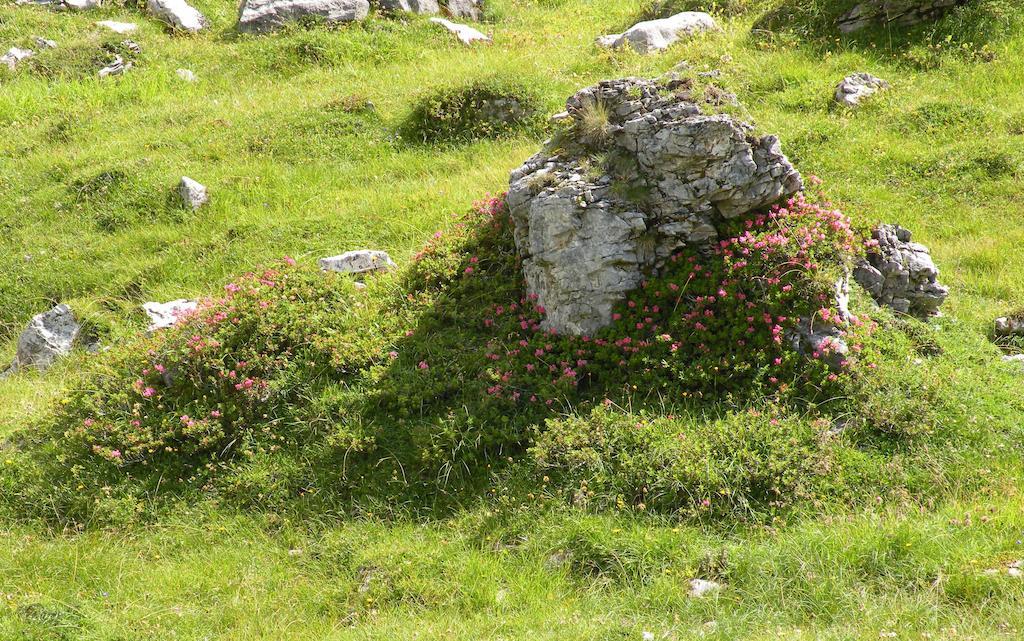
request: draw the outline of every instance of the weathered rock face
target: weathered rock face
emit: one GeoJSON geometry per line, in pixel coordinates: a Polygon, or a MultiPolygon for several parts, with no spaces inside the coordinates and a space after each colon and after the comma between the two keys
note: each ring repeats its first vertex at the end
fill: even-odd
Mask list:
{"type": "Polygon", "coordinates": [[[206,27],[208,23],[203,14],[183,0],[148,0],[146,6],[149,13],[178,30],[194,33],[199,31],[206,27]]]}
{"type": "Polygon", "coordinates": [[[419,14],[436,14],[440,12],[440,7],[437,0],[378,0],[379,7],[385,11],[414,13],[419,14]]]}
{"type": "Polygon", "coordinates": [[[61,304],[48,311],[34,316],[19,338],[14,365],[15,369],[33,367],[42,370],[49,368],[56,360],[70,352],[79,335],[81,328],[72,311],[67,305],[61,304]]]}
{"type": "Polygon", "coordinates": [[[192,209],[193,211],[197,210],[209,201],[209,197],[207,188],[198,182],[186,176],[182,177],[178,187],[178,193],[185,205],[192,209]]]}
{"type": "Polygon", "coordinates": [[[351,274],[359,274],[376,271],[387,271],[397,266],[385,251],[369,250],[357,250],[347,252],[337,256],[322,258],[317,262],[323,271],[332,271],[351,274]]]}
{"type": "Polygon", "coordinates": [[[858,107],[862,100],[878,92],[889,88],[889,82],[867,73],[855,73],[843,79],[837,87],[834,96],[836,102],[847,107],[854,108],[858,107]]]}
{"type": "Polygon", "coordinates": [[[949,294],[948,289],[937,282],[938,270],[931,258],[928,248],[911,240],[911,232],[897,225],[882,225],[873,232],[873,237],[879,244],[855,267],[853,275],[856,281],[868,291],[878,304],[888,306],[899,312],[923,316],[935,315],[949,294]]]}
{"type": "Polygon", "coordinates": [[[546,325],[560,332],[587,334],[611,322],[612,307],[640,283],[645,272],[656,268],[682,246],[704,244],[717,239],[716,220],[739,216],[800,191],[802,179],[782,152],[775,136],[756,137],[750,126],[724,114],[706,114],[689,96],[689,84],[682,81],[661,82],[633,78],[607,81],[582,90],[567,101],[568,133],[563,148],[544,150],[512,172],[507,200],[515,227],[515,242],[521,255],[528,288],[546,310],[546,325]],[[598,154],[608,159],[608,169],[594,170],[588,160],[598,154]]]}
{"type": "Polygon", "coordinates": [[[257,33],[275,30],[289,22],[308,16],[320,17],[327,22],[351,22],[365,19],[369,11],[369,0],[246,0],[242,6],[237,27],[239,31],[257,33]]]}
{"type": "Polygon", "coordinates": [[[197,300],[177,299],[166,303],[148,302],[141,306],[151,322],[147,330],[152,332],[172,326],[177,323],[180,318],[193,312],[198,308],[197,300]]]}
{"type": "Polygon", "coordinates": [[[629,46],[641,54],[646,54],[665,49],[678,40],[704,31],[717,30],[718,26],[709,14],[701,12],[683,12],[667,18],[641,22],[635,25],[623,33],[604,36],[597,39],[597,45],[614,48],[629,46]]]}
{"type": "Polygon", "coordinates": [[[471,45],[476,42],[491,42],[491,38],[476,29],[463,24],[456,23],[442,18],[430,18],[430,21],[441,26],[454,35],[465,45],[471,45]]]}
{"type": "Polygon", "coordinates": [[[908,26],[936,19],[955,7],[967,4],[973,0],[865,0],[843,15],[838,22],[839,30],[845,33],[855,32],[872,25],[893,24],[908,26]]]}

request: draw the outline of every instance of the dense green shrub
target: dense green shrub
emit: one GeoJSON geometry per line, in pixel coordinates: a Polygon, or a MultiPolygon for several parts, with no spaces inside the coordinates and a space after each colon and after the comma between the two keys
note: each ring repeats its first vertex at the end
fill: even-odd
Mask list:
{"type": "Polygon", "coordinates": [[[407,140],[417,142],[460,142],[483,138],[496,138],[522,132],[536,132],[543,126],[542,104],[537,93],[521,81],[502,76],[494,76],[464,85],[437,89],[419,98],[402,127],[402,136],[407,140]]]}

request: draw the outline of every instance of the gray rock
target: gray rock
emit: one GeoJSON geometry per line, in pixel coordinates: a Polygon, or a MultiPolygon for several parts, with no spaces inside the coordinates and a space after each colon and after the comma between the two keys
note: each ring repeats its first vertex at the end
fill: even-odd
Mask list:
{"type": "Polygon", "coordinates": [[[440,7],[437,0],[378,0],[380,8],[386,11],[414,13],[419,14],[436,14],[440,13],[440,7]]]}
{"type": "Polygon", "coordinates": [[[696,598],[700,598],[718,591],[722,588],[721,584],[715,581],[700,579],[692,579],[689,583],[689,596],[696,598]]]}
{"type": "Polygon", "coordinates": [[[330,23],[360,21],[367,17],[369,10],[369,0],[245,0],[241,8],[237,27],[239,31],[253,33],[267,32],[280,28],[289,22],[308,16],[317,16],[330,23]]]}
{"type": "Polygon", "coordinates": [[[195,311],[198,306],[197,300],[177,299],[166,303],[152,302],[143,303],[142,307],[151,322],[146,331],[152,332],[172,326],[177,323],[180,318],[195,311]]]}
{"type": "Polygon", "coordinates": [[[147,0],[146,8],[150,14],[166,23],[175,29],[192,33],[196,33],[209,25],[203,14],[183,0],[147,0]]]}
{"type": "Polygon", "coordinates": [[[483,0],[448,0],[446,4],[446,9],[448,14],[453,17],[462,18],[478,21],[482,19],[483,15],[483,0]]]}
{"type": "Polygon", "coordinates": [[[528,289],[546,310],[546,326],[563,333],[588,334],[610,323],[613,307],[640,284],[644,274],[659,267],[682,246],[702,246],[718,238],[715,220],[740,216],[773,203],[802,189],[801,177],[782,152],[776,136],[755,136],[750,126],[727,115],[707,115],[690,100],[683,80],[654,81],[629,78],[602,82],[578,92],[566,102],[570,119],[561,148],[542,151],[512,172],[507,200],[528,289]],[[594,175],[588,160],[598,153],[614,159],[617,175],[594,175]],[[644,197],[630,199],[625,194],[640,192],[644,197]],[[606,121],[598,130],[593,121],[606,121]]]}
{"type": "Polygon", "coordinates": [[[997,318],[995,321],[995,336],[1001,337],[1024,336],[1024,315],[1013,316],[997,318]]]}
{"type": "Polygon", "coordinates": [[[101,6],[101,0],[16,0],[15,4],[20,5],[30,5],[47,6],[55,10],[61,11],[66,10],[75,10],[73,11],[94,9],[101,6]]]}
{"type": "Polygon", "coordinates": [[[81,328],[71,308],[64,304],[60,304],[48,311],[34,316],[19,338],[13,369],[32,367],[41,370],[46,370],[59,358],[69,353],[78,338],[81,328]]]}
{"type": "Polygon", "coordinates": [[[1018,365],[1021,369],[1021,373],[1024,373],[1024,354],[1017,354],[1013,355],[1008,355],[1002,356],[1002,360],[1007,363],[1018,365]]]}
{"type": "Polygon", "coordinates": [[[99,70],[98,75],[102,78],[115,75],[120,75],[132,67],[132,63],[130,61],[126,61],[119,55],[115,55],[113,61],[105,67],[99,70]]]}
{"type": "Polygon", "coordinates": [[[909,26],[937,19],[954,7],[967,4],[973,0],[864,0],[839,18],[837,25],[842,33],[852,33],[873,25],[895,24],[901,26],[909,26]]]}
{"type": "MultiPolygon", "coordinates": [[[[787,335],[791,347],[796,351],[808,357],[823,362],[833,371],[842,371],[849,353],[849,349],[844,333],[837,324],[817,318],[801,318],[794,330],[787,335]]],[[[839,315],[837,320],[844,323],[851,319],[849,308],[849,279],[846,277],[836,282],[834,288],[834,303],[839,315]]]]}
{"type": "Polygon", "coordinates": [[[491,38],[479,31],[467,25],[457,23],[441,18],[433,17],[430,21],[441,26],[454,35],[465,45],[471,45],[476,42],[491,42],[491,38]]]}
{"type": "Polygon", "coordinates": [[[133,32],[137,29],[137,25],[133,23],[122,22],[110,20],[105,20],[101,21],[97,21],[95,24],[102,27],[119,34],[125,34],[133,32]]]}
{"type": "Polygon", "coordinates": [[[938,270],[931,258],[929,250],[922,245],[911,241],[911,232],[897,225],[882,225],[873,232],[873,238],[878,242],[878,246],[869,251],[867,257],[854,267],[853,277],[874,299],[878,304],[888,306],[899,312],[922,316],[936,315],[940,307],[948,296],[948,289],[937,282],[938,270]]]}
{"type": "Polygon", "coordinates": [[[890,86],[888,82],[868,73],[855,73],[843,79],[836,88],[834,98],[836,102],[847,107],[854,108],[858,107],[864,99],[882,90],[888,89],[890,86]]]}
{"type": "Polygon", "coordinates": [[[395,268],[395,264],[386,252],[374,250],[358,250],[347,252],[336,256],[322,258],[317,262],[322,270],[338,272],[349,274],[360,274],[377,271],[385,271],[395,268]]]}
{"type": "Polygon", "coordinates": [[[21,61],[31,57],[34,55],[34,51],[27,49],[23,49],[16,47],[12,47],[2,56],[0,56],[0,64],[5,66],[13,72],[21,61]]]}
{"type": "Polygon", "coordinates": [[[708,13],[687,11],[679,13],[667,18],[640,22],[623,33],[599,37],[596,43],[600,46],[615,48],[629,46],[641,54],[646,54],[666,49],[681,38],[688,37],[698,33],[719,29],[713,18],[708,13]]]}
{"type": "Polygon", "coordinates": [[[38,47],[42,49],[52,49],[58,46],[56,42],[39,36],[33,36],[33,40],[38,47]]]}
{"type": "Polygon", "coordinates": [[[186,176],[183,176],[178,187],[178,193],[184,203],[195,212],[209,201],[208,191],[205,186],[186,176]]]}

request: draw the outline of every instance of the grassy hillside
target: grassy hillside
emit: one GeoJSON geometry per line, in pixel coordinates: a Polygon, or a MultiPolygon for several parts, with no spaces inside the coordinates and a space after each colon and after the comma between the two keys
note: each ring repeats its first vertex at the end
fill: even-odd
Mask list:
{"type": "MultiPolygon", "coordinates": [[[[1024,580],[1008,576],[1008,564],[1024,557],[1020,481],[1024,378],[1000,362],[988,335],[994,318],[1024,306],[1024,208],[1020,187],[1024,171],[1024,34],[1021,11],[1003,0],[984,0],[929,27],[837,38],[825,27],[839,3],[493,0],[482,27],[495,43],[468,50],[423,18],[379,18],[340,28],[313,26],[255,38],[235,35],[233,3],[196,2],[214,26],[200,36],[176,36],[128,5],[79,14],[0,5],[0,46],[28,45],[36,34],[60,43],[0,80],[0,361],[13,357],[16,335],[32,315],[63,301],[72,304],[110,354],[76,353],[45,374],[22,373],[0,381],[0,600],[0,637],[15,639],[270,639],[441,638],[720,639],[1016,638],[1024,627],[1024,580]],[[615,367],[587,394],[551,392],[574,403],[531,414],[509,412],[483,398],[478,373],[488,339],[479,321],[518,287],[512,258],[501,238],[462,238],[453,216],[506,187],[508,175],[554,130],[535,124],[491,138],[422,141],[413,135],[425,99],[465,86],[515,86],[552,114],[575,89],[607,77],[658,75],[686,62],[690,73],[714,70],[760,131],[780,134],[784,149],[805,175],[815,174],[857,226],[898,221],[929,247],[952,292],[941,319],[919,322],[876,313],[883,329],[865,345],[879,372],[842,381],[836,397],[717,397],[659,403],[615,367]],[[245,350],[299,337],[300,352],[273,380],[282,400],[243,408],[255,428],[237,461],[211,455],[207,447],[155,454],[148,469],[101,465],[88,447],[68,436],[92,411],[118,412],[120,392],[146,357],[141,302],[217,294],[239,274],[276,264],[285,255],[298,261],[291,283],[313,303],[233,336],[245,350]],[[725,30],[648,57],[597,49],[593,38],[675,10],[714,8],[725,30]],[[372,284],[366,299],[311,269],[318,257],[360,247],[387,249],[404,270],[372,284]],[[135,21],[142,50],[125,76],[99,80],[97,61],[124,39],[92,24],[101,19],[135,21]],[[852,71],[871,71],[893,86],[853,113],[831,105],[835,83],[852,71]],[[182,208],[172,193],[182,174],[208,185],[212,203],[196,213],[182,208]],[[465,286],[450,274],[471,249],[484,258],[486,280],[465,286]],[[412,261],[439,228],[462,243],[415,268],[412,261]],[[691,578],[719,580],[725,588],[707,599],[686,597],[691,578]],[[850,426],[838,437],[822,435],[838,421],[850,426]],[[199,82],[178,79],[177,68],[191,68],[199,82]]],[[[156,418],[207,402],[174,392],[156,418]]]]}

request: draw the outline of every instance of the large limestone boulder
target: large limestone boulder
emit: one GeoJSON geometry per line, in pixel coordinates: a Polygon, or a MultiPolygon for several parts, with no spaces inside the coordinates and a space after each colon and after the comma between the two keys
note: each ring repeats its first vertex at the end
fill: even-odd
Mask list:
{"type": "Polygon", "coordinates": [[[935,315],[949,294],[948,288],[936,282],[939,272],[932,259],[928,248],[911,240],[911,232],[897,225],[881,225],[873,233],[873,239],[878,243],[855,268],[853,275],[856,281],[867,290],[879,305],[888,306],[899,312],[923,316],[935,315]]]}
{"type": "Polygon", "coordinates": [[[612,34],[598,38],[597,45],[613,48],[629,46],[641,54],[646,54],[666,49],[680,39],[702,32],[719,29],[716,23],[710,14],[699,12],[682,12],[667,18],[640,22],[621,34],[612,34]]]}
{"type": "Polygon", "coordinates": [[[359,21],[366,18],[370,7],[369,0],[245,0],[242,6],[237,27],[239,31],[257,33],[275,30],[289,22],[309,16],[316,16],[330,23],[359,21]]]}
{"type": "Polygon", "coordinates": [[[864,0],[838,19],[838,29],[845,33],[851,33],[873,25],[895,24],[901,26],[908,26],[937,19],[953,8],[970,3],[973,0],[864,0]]]}
{"type": "Polygon", "coordinates": [[[737,217],[796,193],[802,188],[801,177],[782,152],[777,137],[754,135],[752,127],[727,115],[706,112],[689,96],[689,82],[678,80],[656,81],[631,78],[601,82],[578,92],[567,101],[567,128],[558,147],[549,146],[512,172],[507,199],[528,288],[546,310],[546,325],[562,333],[587,334],[610,323],[613,306],[639,285],[645,273],[658,267],[682,246],[707,244],[718,238],[715,221],[737,217]],[[614,170],[595,175],[591,158],[600,154],[614,170]]]}
{"type": "Polygon", "coordinates": [[[177,30],[195,33],[206,27],[208,23],[203,14],[183,0],[147,0],[147,11],[151,14],[177,30]]]}
{"type": "Polygon", "coordinates": [[[47,369],[59,358],[69,353],[78,338],[81,328],[71,308],[65,304],[60,304],[48,311],[34,316],[26,328],[19,337],[14,365],[14,369],[21,369],[31,367],[41,370],[47,369]]]}

